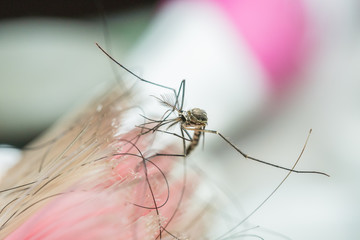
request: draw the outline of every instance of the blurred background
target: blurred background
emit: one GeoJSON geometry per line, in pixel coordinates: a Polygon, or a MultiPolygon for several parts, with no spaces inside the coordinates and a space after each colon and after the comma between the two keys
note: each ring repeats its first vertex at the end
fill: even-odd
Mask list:
{"type": "MultiPolygon", "coordinates": [[[[114,72],[108,60],[95,45],[95,41],[107,49],[115,58],[144,78],[176,88],[182,79],[187,79],[185,108],[200,107],[208,112],[209,128],[220,131],[248,154],[288,167],[294,162],[304,143],[309,129],[314,129],[306,151],[298,166],[299,169],[324,171],[332,177],[293,174],[279,191],[249,221],[262,227],[260,235],[267,239],[281,239],[280,233],[293,239],[359,239],[360,207],[359,173],[360,137],[360,3],[355,0],[335,1],[311,0],[257,0],[147,1],[0,1],[0,144],[7,144],[20,148],[38,135],[91,93],[99,84],[115,82],[114,72]]],[[[204,152],[199,148],[190,158],[190,163],[201,167],[204,172],[232,190],[242,209],[249,213],[274,189],[286,173],[279,170],[244,160],[217,136],[207,135],[204,152]]],[[[163,89],[137,83],[138,94],[146,99],[152,94],[158,95],[164,93],[163,89]]],[[[137,82],[119,68],[116,73],[123,79],[137,82]]]]}

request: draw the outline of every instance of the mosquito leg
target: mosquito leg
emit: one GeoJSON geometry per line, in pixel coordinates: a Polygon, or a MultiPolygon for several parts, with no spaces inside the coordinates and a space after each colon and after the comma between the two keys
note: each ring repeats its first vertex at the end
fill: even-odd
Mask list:
{"type": "Polygon", "coordinates": [[[108,57],[119,66],[132,75],[141,81],[160,87],[167,89],[173,92],[174,95],[176,99],[174,106],[172,106],[172,111],[171,111],[165,116],[163,120],[166,120],[172,113],[172,112],[176,110],[181,111],[183,107],[185,92],[185,80],[182,80],[179,87],[178,92],[173,88],[167,86],[152,82],[143,78],[142,78],[121,64],[116,60],[108,53],[97,43],[96,42],[97,47],[108,57]],[[179,97],[181,93],[181,97],[182,95],[180,107],[179,106],[179,97]]]}
{"type": "Polygon", "coordinates": [[[202,150],[206,149],[205,148],[205,132],[202,132],[202,140],[203,138],[202,143],[202,150]]]}
{"type": "Polygon", "coordinates": [[[170,120],[164,120],[162,119],[158,120],[152,119],[143,115],[139,115],[141,116],[146,120],[150,121],[149,122],[145,122],[139,126],[148,125],[153,123],[160,124],[158,123],[162,124],[160,123],[166,124],[172,121],[170,120]]]}
{"type": "Polygon", "coordinates": [[[322,172],[316,171],[304,171],[296,170],[285,167],[261,160],[257,158],[255,158],[247,154],[242,151],[231,142],[219,132],[214,130],[202,129],[196,129],[187,127],[183,127],[186,128],[188,130],[198,131],[202,131],[202,132],[214,134],[218,135],[234,149],[239,153],[245,158],[248,159],[258,162],[274,167],[282,169],[288,171],[298,173],[318,174],[330,177],[328,174],[322,172]]]}
{"type": "MultiPolygon", "coordinates": [[[[153,207],[148,207],[133,203],[131,203],[135,206],[147,209],[159,209],[166,205],[166,204],[169,200],[170,196],[170,187],[167,179],[164,172],[158,167],[155,163],[148,159],[144,159],[147,160],[145,161],[150,163],[155,167],[156,167],[164,179],[167,187],[167,196],[164,202],[164,203],[157,205],[159,206],[153,207]]],[[[142,156],[136,155],[133,156],[141,157],[142,156]]]]}
{"type": "MultiPolygon", "coordinates": [[[[185,96],[185,83],[186,83],[185,79],[183,80],[182,81],[179,88],[177,97],[176,98],[178,102],[178,100],[180,95],[181,89],[182,91],[182,95],[180,107],[178,105],[178,109],[181,110],[183,109],[184,98],[185,96]]],[[[175,105],[176,107],[176,104],[175,105]]]]}
{"type": "Polygon", "coordinates": [[[147,160],[150,159],[157,157],[165,156],[170,157],[187,157],[183,154],[176,154],[160,153],[156,153],[156,154],[149,156],[151,157],[146,158],[147,160]]]}
{"type": "MultiPolygon", "coordinates": [[[[187,177],[186,179],[187,174],[186,167],[186,149],[185,138],[183,128],[181,128],[180,127],[183,140],[183,155],[179,155],[179,157],[183,157],[183,166],[184,170],[183,175],[183,188],[182,186],[180,197],[176,207],[172,215],[164,227],[164,229],[168,226],[180,208],[181,203],[183,198],[185,194],[186,185],[187,177]]],[[[177,155],[175,154],[171,154],[175,156],[177,155]]],[[[156,240],[158,238],[157,236],[156,240]]]]}
{"type": "Polygon", "coordinates": [[[134,144],[130,141],[124,139],[120,139],[120,141],[123,141],[128,143],[132,145],[138,152],[140,156],[141,159],[142,157],[142,161],[144,169],[145,178],[151,195],[154,206],[154,208],[158,217],[159,230],[159,234],[160,240],[162,237],[162,226],[160,218],[160,214],[158,205],[156,201],[154,192],[149,179],[147,166],[146,162],[146,158],[143,155],[139,148],[134,144]]]}
{"type": "MultiPolygon", "coordinates": [[[[226,235],[228,235],[231,233],[246,221],[260,209],[275,193],[283,184],[290,175],[293,172],[297,172],[294,170],[296,166],[301,158],[306,148],[312,130],[310,128],[310,130],[304,145],[297,159],[290,170],[287,174],[282,180],[276,187],[260,204],[247,216],[243,219],[241,221],[226,232],[220,236],[215,239],[218,240],[223,239],[227,239],[230,237],[226,235]]],[[[323,174],[326,175],[328,174],[323,174]]]]}
{"type": "MultiPolygon", "coordinates": [[[[168,183],[164,174],[154,163],[149,160],[156,157],[166,156],[169,157],[182,157],[184,160],[184,167],[183,186],[179,201],[175,210],[165,226],[162,226],[160,222],[160,229],[161,227],[159,234],[156,238],[156,239],[160,238],[161,239],[162,232],[164,231],[170,234],[170,233],[165,229],[172,220],[176,214],[179,208],[183,198],[185,192],[186,178],[186,167],[185,144],[185,140],[187,140],[184,135],[183,131],[180,132],[182,132],[182,136],[177,135],[183,139],[183,154],[175,154],[161,153],[157,153],[149,157],[145,158],[142,156],[134,154],[134,156],[137,156],[143,158],[144,166],[146,170],[146,162],[149,162],[158,168],[158,169],[161,173],[165,179],[167,184],[169,184],[168,183]]],[[[153,207],[148,207],[139,205],[132,203],[136,206],[149,209],[155,209],[159,216],[158,209],[165,205],[167,201],[161,205],[157,205],[155,201],[155,199],[153,199],[155,206],[153,207]]],[[[147,179],[149,189],[152,195],[153,195],[151,188],[150,183],[147,179]]],[[[122,141],[129,142],[131,145],[132,143],[126,140],[119,140],[122,141]]],[[[174,134],[170,132],[162,131],[169,134],[174,134]]],[[[168,186],[168,194],[170,194],[170,190],[168,186]]],[[[138,150],[140,155],[142,153],[138,150]]],[[[174,235],[171,234],[173,236],[177,239],[174,235]]],[[[158,130],[156,131],[160,131],[162,130],[158,130]]],[[[118,155],[122,155],[124,154],[120,154],[118,155]]],[[[136,146],[133,147],[137,148],[136,146]]]]}
{"type": "Polygon", "coordinates": [[[234,145],[226,138],[220,133],[216,131],[214,132],[217,134],[228,143],[237,151],[246,158],[248,159],[262,163],[275,167],[292,172],[299,173],[303,173],[318,174],[330,177],[328,174],[322,172],[316,171],[301,171],[288,168],[284,167],[274,164],[258,159],[244,153],[234,145]]]}
{"type": "Polygon", "coordinates": [[[188,137],[189,137],[189,138],[191,142],[193,140],[191,136],[188,131],[184,128],[182,128],[188,137]]]}
{"type": "MultiPolygon", "coordinates": [[[[156,132],[159,132],[167,134],[173,135],[186,141],[192,141],[192,139],[189,135],[190,138],[189,139],[185,137],[180,136],[180,135],[173,132],[166,131],[164,130],[156,129],[156,132]]],[[[142,128],[149,131],[144,132],[142,135],[146,134],[151,131],[153,131],[153,128],[149,128],[141,126],[142,127],[138,126],[136,127],[142,128]]]]}
{"type": "Polygon", "coordinates": [[[142,129],[142,133],[141,131],[140,135],[144,135],[150,132],[155,133],[153,132],[160,131],[160,129],[159,128],[171,122],[171,119],[170,121],[168,120],[168,121],[159,122],[161,121],[150,122],[147,122],[147,123],[136,126],[137,127],[142,129]],[[146,127],[146,125],[155,124],[153,123],[158,123],[158,124],[151,128],[146,127]],[[143,130],[146,130],[147,128],[147,131],[143,132],[143,130]]]}
{"type": "Polygon", "coordinates": [[[137,75],[127,68],[121,64],[116,60],[109,54],[97,43],[96,42],[97,47],[108,57],[114,62],[126,71],[141,81],[157,86],[170,90],[174,93],[175,97],[176,95],[177,97],[176,90],[170,87],[168,87],[164,85],[158,84],[142,78],[137,75]]]}

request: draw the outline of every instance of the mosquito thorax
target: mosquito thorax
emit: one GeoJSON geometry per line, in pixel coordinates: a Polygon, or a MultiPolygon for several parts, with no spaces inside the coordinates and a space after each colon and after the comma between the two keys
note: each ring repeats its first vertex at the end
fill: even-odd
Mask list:
{"type": "Polygon", "coordinates": [[[190,110],[185,112],[182,112],[182,117],[186,119],[186,125],[191,126],[199,126],[204,127],[208,124],[207,123],[208,120],[206,111],[199,108],[194,108],[190,110]]]}

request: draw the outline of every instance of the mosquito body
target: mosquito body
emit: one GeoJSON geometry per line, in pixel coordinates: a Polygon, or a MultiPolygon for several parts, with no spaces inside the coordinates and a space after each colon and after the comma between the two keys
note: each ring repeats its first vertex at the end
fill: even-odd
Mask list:
{"type": "Polygon", "coordinates": [[[190,140],[190,143],[186,150],[185,154],[188,155],[195,149],[199,142],[201,136],[204,132],[208,120],[206,111],[202,109],[198,108],[194,108],[190,110],[186,111],[180,110],[176,108],[174,109],[178,112],[178,116],[174,121],[169,127],[170,127],[177,123],[180,123],[180,128],[181,126],[182,131],[190,130],[194,131],[193,136],[190,140]]]}
{"type": "Polygon", "coordinates": [[[204,133],[200,130],[204,130],[206,125],[207,125],[207,115],[205,111],[201,109],[197,108],[195,108],[186,112],[188,117],[185,122],[182,123],[181,127],[185,129],[189,128],[190,127],[192,128],[194,132],[192,140],[190,144],[186,149],[186,155],[189,155],[195,148],[198,144],[200,139],[200,135],[204,133]]]}
{"type": "Polygon", "coordinates": [[[141,81],[166,89],[170,90],[174,93],[175,99],[175,104],[168,101],[166,97],[160,98],[156,97],[162,105],[169,107],[169,109],[162,119],[158,120],[154,120],[144,117],[150,121],[141,126],[156,123],[156,126],[150,129],[148,128],[149,131],[159,131],[178,136],[177,134],[170,132],[158,130],[160,127],[169,124],[167,129],[179,123],[183,141],[184,149],[185,147],[185,140],[190,141],[190,144],[184,152],[184,158],[195,149],[199,142],[201,134],[208,133],[215,134],[219,136],[235,150],[245,158],[264,164],[281,169],[291,172],[317,174],[324,175],[329,177],[329,175],[325,173],[317,171],[307,171],[295,170],[292,168],[288,168],[255,158],[243,152],[228,139],[218,131],[206,129],[208,118],[206,112],[200,108],[196,108],[186,111],[183,110],[183,106],[185,91],[185,80],[181,81],[178,91],[170,87],[155,83],[142,78],[137,75],[118,62],[96,43],[99,49],[113,61],[118,65],[141,81]],[[174,119],[168,119],[173,112],[178,112],[178,117],[174,119]],[[194,132],[193,136],[192,138],[188,132],[188,130],[194,132]],[[184,133],[187,135],[188,139],[184,137],[184,133]],[[181,96],[181,101],[179,100],[181,96]]]}

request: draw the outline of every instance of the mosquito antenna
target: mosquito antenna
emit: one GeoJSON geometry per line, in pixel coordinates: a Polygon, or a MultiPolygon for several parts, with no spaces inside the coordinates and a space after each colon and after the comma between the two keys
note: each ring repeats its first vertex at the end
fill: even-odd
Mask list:
{"type": "MultiPolygon", "coordinates": [[[[233,232],[235,230],[242,224],[246,221],[260,209],[275,193],[283,184],[285,182],[292,172],[296,172],[294,170],[296,166],[301,158],[304,152],[311,134],[312,130],[313,129],[310,129],[304,145],[297,159],[290,170],[280,183],[277,186],[257,207],[246,217],[233,227],[227,231],[227,232],[216,238],[216,240],[224,239],[228,238],[226,236],[233,232]]],[[[328,174],[323,174],[326,175],[328,174]]]]}

